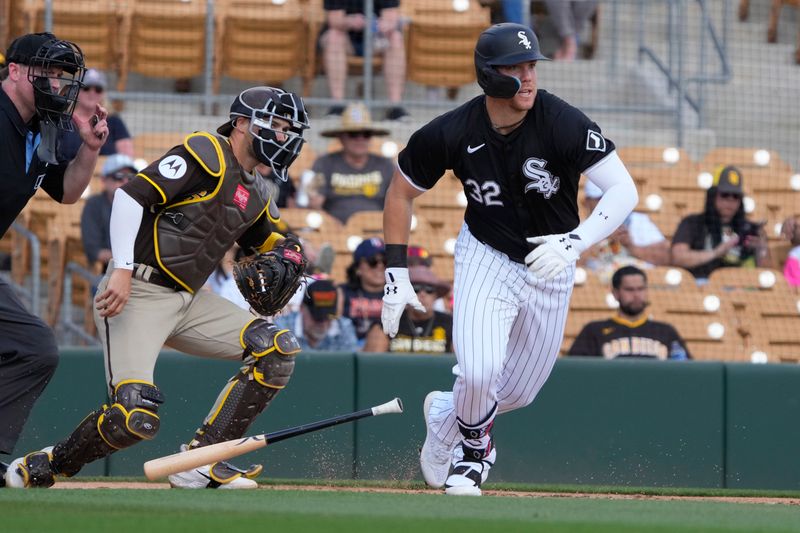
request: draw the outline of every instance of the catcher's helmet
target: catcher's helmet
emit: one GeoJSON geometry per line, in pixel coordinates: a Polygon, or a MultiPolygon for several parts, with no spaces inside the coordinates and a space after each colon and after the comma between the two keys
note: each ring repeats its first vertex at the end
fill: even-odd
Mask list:
{"type": "Polygon", "coordinates": [[[540,51],[538,40],[532,29],[523,25],[514,23],[502,23],[494,25],[487,29],[479,36],[475,49],[474,58],[477,80],[486,95],[498,98],[512,98],[520,88],[520,82],[516,78],[500,74],[494,67],[513,65],[529,61],[548,60],[540,51]]]}
{"type": "Polygon", "coordinates": [[[272,87],[260,86],[247,89],[237,96],[230,108],[230,120],[217,129],[218,133],[229,136],[233,129],[233,125],[238,116],[250,119],[249,130],[253,137],[253,148],[257,159],[264,164],[268,164],[279,178],[284,181],[288,180],[288,168],[298,156],[304,143],[303,134],[304,130],[309,128],[309,119],[302,100],[298,95],[272,87]],[[290,125],[289,130],[284,132],[274,129],[272,121],[275,117],[287,120],[290,125]],[[283,133],[287,138],[282,142],[277,139],[276,133],[283,133]]]}
{"type": "Polygon", "coordinates": [[[71,119],[82,84],[82,80],[85,72],[84,57],[80,48],[74,43],[56,38],[53,34],[45,32],[24,35],[14,40],[7,50],[6,59],[8,63],[16,63],[40,68],[28,70],[28,78],[34,89],[34,101],[37,114],[42,121],[52,124],[63,130],[72,131],[71,119]]]}

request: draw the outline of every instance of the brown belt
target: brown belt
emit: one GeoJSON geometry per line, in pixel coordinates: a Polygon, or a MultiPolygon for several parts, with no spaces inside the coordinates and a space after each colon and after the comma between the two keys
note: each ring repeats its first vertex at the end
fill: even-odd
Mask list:
{"type": "Polygon", "coordinates": [[[136,279],[174,290],[175,291],[182,291],[184,289],[172,280],[153,267],[144,264],[134,263],[133,276],[136,279]]]}

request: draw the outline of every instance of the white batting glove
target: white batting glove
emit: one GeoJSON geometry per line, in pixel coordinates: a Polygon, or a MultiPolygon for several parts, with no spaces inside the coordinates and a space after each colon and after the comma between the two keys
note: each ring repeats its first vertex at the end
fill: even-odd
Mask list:
{"type": "Polygon", "coordinates": [[[553,279],[569,265],[576,262],[580,255],[586,248],[579,236],[573,233],[562,233],[528,238],[527,241],[538,246],[526,256],[525,263],[531,273],[540,278],[547,280],[553,279]]]}
{"type": "Polygon", "coordinates": [[[396,336],[399,326],[399,322],[406,305],[410,305],[415,309],[421,312],[425,312],[425,307],[420,303],[410,282],[408,268],[402,267],[390,267],[385,269],[385,285],[381,318],[384,333],[391,337],[396,336]]]}

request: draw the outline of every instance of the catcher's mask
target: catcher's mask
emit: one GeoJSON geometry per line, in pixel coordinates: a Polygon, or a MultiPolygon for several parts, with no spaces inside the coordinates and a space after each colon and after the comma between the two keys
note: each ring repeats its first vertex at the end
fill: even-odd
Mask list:
{"type": "Polygon", "coordinates": [[[475,47],[474,58],[477,80],[486,95],[498,98],[512,98],[520,88],[520,81],[516,78],[498,73],[496,66],[508,66],[530,61],[549,60],[541,53],[538,40],[531,28],[520,24],[512,23],[501,23],[494,25],[487,29],[480,35],[475,47]]]}
{"type": "Polygon", "coordinates": [[[216,132],[227,136],[231,133],[235,120],[239,117],[250,119],[249,131],[253,138],[253,147],[257,160],[270,166],[277,177],[284,181],[288,181],[288,169],[298,156],[304,143],[303,134],[304,130],[309,128],[309,121],[302,99],[295,94],[277,88],[261,86],[247,89],[238,95],[230,110],[230,121],[218,128],[216,132]],[[289,130],[278,129],[273,121],[277,118],[289,121],[289,130]],[[278,139],[279,133],[285,137],[283,141],[278,139]]]}
{"type": "Polygon", "coordinates": [[[80,48],[72,42],[58,39],[51,33],[36,33],[22,36],[15,40],[8,49],[7,61],[29,66],[27,76],[34,90],[34,103],[37,116],[45,123],[66,131],[72,131],[72,116],[82,85],[82,80],[85,72],[84,57],[80,48]]]}

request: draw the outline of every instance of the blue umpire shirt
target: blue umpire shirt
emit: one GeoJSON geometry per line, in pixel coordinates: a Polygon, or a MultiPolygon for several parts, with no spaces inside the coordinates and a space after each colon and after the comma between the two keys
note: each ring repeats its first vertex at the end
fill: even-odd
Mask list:
{"type": "Polygon", "coordinates": [[[40,161],[36,153],[39,139],[39,124],[36,118],[26,125],[16,107],[4,90],[0,87],[0,237],[2,237],[39,187],[43,188],[56,201],[61,202],[63,195],[63,180],[67,164],[53,165],[40,161]]]}

